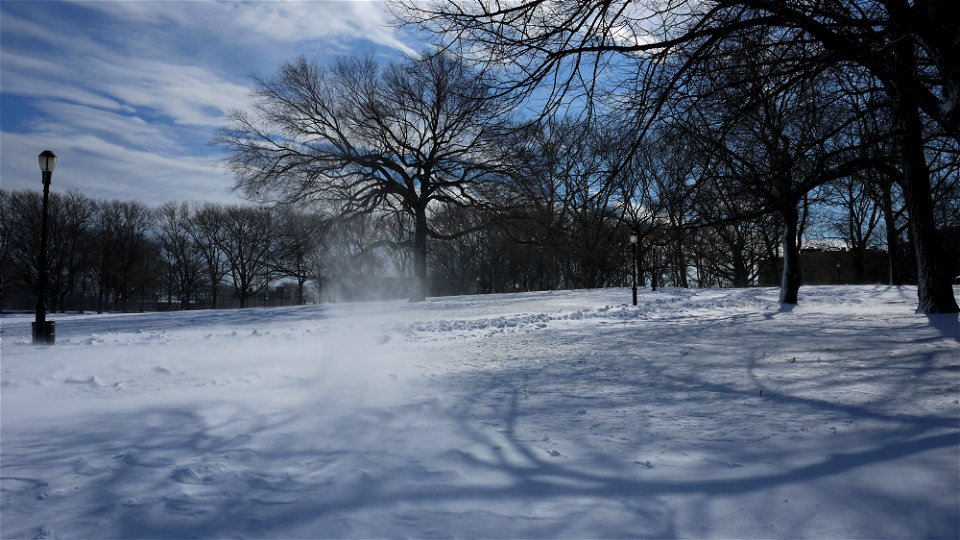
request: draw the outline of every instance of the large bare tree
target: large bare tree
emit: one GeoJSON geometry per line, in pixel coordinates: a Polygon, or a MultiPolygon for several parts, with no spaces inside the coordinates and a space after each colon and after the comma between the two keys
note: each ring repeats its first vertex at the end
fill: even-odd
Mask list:
{"type": "Polygon", "coordinates": [[[322,203],[334,216],[344,219],[378,210],[403,214],[414,220],[413,238],[404,243],[413,247],[416,288],[411,299],[422,300],[427,292],[427,239],[454,236],[462,231],[439,233],[430,227],[430,214],[440,206],[477,207],[485,204],[487,185],[500,177],[494,165],[501,150],[496,144],[505,110],[500,101],[493,100],[487,78],[450,55],[434,54],[381,67],[371,59],[345,59],[330,67],[322,67],[303,58],[283,65],[273,78],[258,80],[250,112],[234,112],[230,126],[220,132],[218,140],[229,152],[228,162],[237,178],[237,188],[254,200],[322,203]]]}

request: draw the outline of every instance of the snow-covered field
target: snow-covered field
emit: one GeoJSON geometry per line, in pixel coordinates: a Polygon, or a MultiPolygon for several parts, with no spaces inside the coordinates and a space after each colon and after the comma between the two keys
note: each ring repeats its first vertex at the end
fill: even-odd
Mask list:
{"type": "Polygon", "coordinates": [[[39,347],[29,344],[29,316],[2,318],[2,409],[0,533],[1,538],[363,538],[373,537],[592,538],[642,537],[801,538],[957,538],[960,534],[960,336],[957,315],[916,316],[914,287],[804,287],[798,308],[780,311],[774,289],[641,291],[639,307],[628,306],[629,290],[618,289],[432,299],[422,304],[399,302],[157,314],[57,316],[57,346],[39,347]]]}

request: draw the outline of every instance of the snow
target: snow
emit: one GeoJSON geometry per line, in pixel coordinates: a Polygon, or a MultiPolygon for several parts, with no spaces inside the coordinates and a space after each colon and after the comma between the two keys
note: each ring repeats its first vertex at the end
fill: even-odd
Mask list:
{"type": "Polygon", "coordinates": [[[779,309],[776,289],[641,290],[639,307],[631,306],[628,288],[429,299],[425,303],[382,302],[285,308],[114,315],[57,315],[57,345],[48,348],[29,344],[29,316],[4,317],[0,323],[0,490],[0,536],[7,538],[367,538],[371,537],[590,538],[654,537],[717,538],[957,538],[960,533],[960,337],[957,315],[917,316],[915,287],[805,287],[795,309],[779,309]]]}

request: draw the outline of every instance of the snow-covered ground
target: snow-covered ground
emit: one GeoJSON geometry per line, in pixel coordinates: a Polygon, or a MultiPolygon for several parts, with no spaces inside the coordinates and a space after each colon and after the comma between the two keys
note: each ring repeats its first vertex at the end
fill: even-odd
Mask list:
{"type": "Polygon", "coordinates": [[[29,316],[2,318],[2,408],[0,536],[10,538],[361,538],[375,537],[590,538],[644,537],[799,538],[957,538],[960,534],[960,337],[957,315],[916,316],[914,287],[804,287],[798,308],[781,311],[773,289],[641,291],[639,307],[628,306],[629,290],[618,289],[432,299],[422,304],[399,302],[155,314],[57,316],[57,345],[43,348],[29,344],[29,316]]]}

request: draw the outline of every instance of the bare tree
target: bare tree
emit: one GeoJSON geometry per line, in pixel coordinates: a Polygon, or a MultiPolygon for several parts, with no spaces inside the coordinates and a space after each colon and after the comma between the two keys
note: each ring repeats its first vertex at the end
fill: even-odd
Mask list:
{"type": "Polygon", "coordinates": [[[193,212],[189,230],[189,234],[200,251],[204,262],[204,268],[210,289],[210,306],[215,309],[219,307],[219,293],[220,285],[228,270],[225,254],[219,244],[218,239],[222,235],[223,221],[223,209],[220,205],[206,204],[193,212]]]}
{"type": "Polygon", "coordinates": [[[799,260],[803,226],[809,205],[808,193],[824,183],[860,170],[859,144],[849,144],[847,135],[853,120],[834,92],[834,81],[829,72],[819,76],[810,75],[781,89],[790,73],[781,73],[780,64],[785,58],[802,60],[818,51],[805,44],[789,47],[776,47],[776,38],[761,32],[751,31],[730,36],[722,46],[726,54],[702,63],[702,70],[691,70],[698,75],[695,91],[683,101],[685,109],[676,107],[677,129],[688,136],[691,144],[705,147],[708,167],[700,180],[700,198],[729,201],[723,208],[731,220],[754,217],[771,211],[778,215],[784,227],[781,235],[783,264],[780,299],[781,304],[797,304],[801,280],[799,260]],[[686,116],[679,116],[681,110],[686,110],[686,116]]]}
{"type": "Polygon", "coordinates": [[[252,198],[290,203],[306,201],[321,203],[344,219],[381,209],[411,216],[414,224],[413,233],[414,268],[418,286],[412,297],[421,301],[427,293],[427,237],[444,238],[465,232],[459,230],[442,235],[429,226],[429,216],[436,206],[476,207],[486,202],[486,185],[500,178],[492,164],[502,150],[494,145],[504,112],[500,103],[491,99],[487,78],[450,55],[438,54],[381,67],[371,60],[344,60],[327,69],[302,59],[283,65],[274,78],[258,80],[252,113],[235,112],[230,127],[222,131],[217,139],[229,152],[228,162],[237,176],[237,187],[252,198]]]}
{"type": "Polygon", "coordinates": [[[91,235],[93,262],[92,269],[96,277],[98,314],[103,312],[110,301],[124,311],[129,310],[129,302],[138,292],[142,293],[149,283],[157,278],[156,267],[156,248],[149,240],[148,233],[153,224],[153,213],[141,202],[99,201],[92,220],[91,235]]]}
{"type": "Polygon", "coordinates": [[[232,205],[221,208],[220,225],[213,239],[224,256],[226,261],[233,288],[242,308],[247,307],[250,298],[268,286],[273,277],[271,263],[274,246],[274,234],[271,215],[268,209],[232,205]]]}
{"type": "Polygon", "coordinates": [[[882,218],[882,212],[869,190],[869,185],[865,185],[856,177],[850,177],[841,180],[827,187],[826,203],[832,203],[843,210],[832,222],[833,230],[839,238],[843,239],[849,248],[850,260],[853,272],[851,280],[855,283],[863,282],[865,275],[865,259],[867,250],[873,240],[878,226],[882,218]]]}
{"type": "Polygon", "coordinates": [[[172,284],[172,291],[177,297],[180,309],[189,309],[192,301],[202,284],[204,261],[203,251],[197,244],[192,231],[193,226],[191,209],[187,203],[171,203],[163,204],[156,212],[155,236],[160,249],[167,275],[172,284]]]}
{"type": "Polygon", "coordinates": [[[321,256],[313,265],[317,278],[326,291],[325,297],[331,300],[354,300],[393,297],[396,291],[386,283],[384,277],[389,272],[391,259],[386,251],[391,250],[389,238],[406,234],[408,228],[403,226],[401,231],[384,231],[386,224],[403,225],[402,220],[390,220],[385,223],[374,213],[361,215],[349,221],[335,221],[328,223],[324,242],[320,247],[321,256]],[[385,235],[388,241],[384,242],[385,235]]]}
{"type": "Polygon", "coordinates": [[[275,275],[295,279],[297,283],[297,303],[302,306],[305,302],[304,289],[308,280],[316,278],[310,260],[320,249],[329,223],[312,214],[295,210],[289,206],[282,206],[274,209],[275,231],[273,236],[274,246],[271,252],[270,264],[275,275]]]}
{"type": "Polygon", "coordinates": [[[470,210],[464,211],[457,209],[442,209],[433,217],[433,225],[440,231],[477,229],[475,231],[441,243],[431,248],[428,261],[431,269],[433,291],[439,295],[466,294],[478,294],[478,277],[480,273],[480,267],[484,258],[484,242],[487,231],[476,226],[486,220],[483,216],[471,215],[470,210]]]}
{"type": "MultiPolygon", "coordinates": [[[[49,203],[49,234],[47,248],[47,283],[45,289],[49,296],[48,303],[53,311],[66,309],[66,297],[74,291],[86,266],[85,234],[90,224],[95,206],[95,202],[78,192],[69,192],[65,194],[51,193],[49,203]]],[[[40,241],[39,234],[42,211],[42,197],[39,192],[27,191],[3,192],[2,208],[3,222],[3,253],[5,281],[10,281],[22,290],[36,291],[40,241]]]]}
{"type": "Polygon", "coordinates": [[[614,130],[605,130],[585,122],[565,120],[548,122],[520,130],[505,143],[517,149],[510,163],[511,179],[507,202],[500,210],[505,230],[517,242],[542,250],[544,272],[542,288],[552,288],[560,275],[568,287],[598,287],[611,282],[622,264],[610,257],[623,237],[619,227],[624,218],[629,201],[624,199],[633,195],[629,190],[623,190],[621,178],[611,178],[610,171],[618,162],[621,143],[613,136],[614,130]]]}

